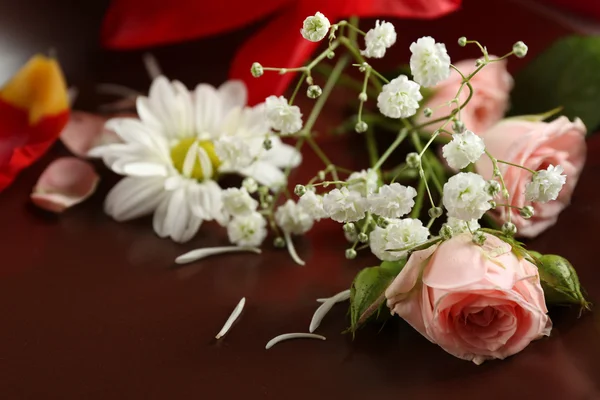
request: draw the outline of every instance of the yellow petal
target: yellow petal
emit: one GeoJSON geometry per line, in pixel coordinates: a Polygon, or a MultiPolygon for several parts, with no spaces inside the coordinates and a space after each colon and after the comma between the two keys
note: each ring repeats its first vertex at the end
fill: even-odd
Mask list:
{"type": "Polygon", "coordinates": [[[66,83],[58,62],[54,59],[40,55],[36,55],[29,60],[0,90],[0,99],[16,107],[27,111],[29,116],[29,124],[34,125],[45,116],[58,114],[69,108],[66,83]]]}

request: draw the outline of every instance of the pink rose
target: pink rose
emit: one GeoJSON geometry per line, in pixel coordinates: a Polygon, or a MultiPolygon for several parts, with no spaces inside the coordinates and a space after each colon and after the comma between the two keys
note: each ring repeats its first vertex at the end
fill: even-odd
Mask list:
{"type": "MultiPolygon", "coordinates": [[[[512,77],[506,70],[505,60],[488,64],[470,80],[474,90],[473,98],[461,112],[461,119],[468,129],[478,134],[489,128],[503,117],[508,107],[509,101],[509,93],[513,85],[512,77]]],[[[423,107],[431,107],[434,111],[433,117],[427,118],[421,112],[417,114],[417,124],[425,123],[432,119],[444,116],[451,110],[447,107],[439,107],[455,97],[462,82],[462,77],[453,69],[450,77],[433,88],[435,92],[425,103],[423,107]]],[[[476,70],[475,59],[460,61],[454,65],[466,76],[476,70]]],[[[469,91],[465,85],[459,97],[461,104],[467,99],[469,91]]],[[[427,126],[426,130],[433,131],[441,126],[442,122],[427,126]]]]}
{"type": "Polygon", "coordinates": [[[424,336],[454,356],[479,364],[488,359],[501,359],[520,352],[532,341],[550,333],[552,324],[547,315],[547,310],[536,266],[515,256],[511,251],[511,246],[493,235],[486,234],[486,240],[483,246],[474,245],[471,234],[460,234],[441,244],[413,253],[406,265],[385,292],[388,307],[409,323],[424,336]]]}
{"type": "MultiPolygon", "coordinates": [[[[503,120],[481,135],[488,150],[495,158],[524,166],[535,171],[545,169],[550,165],[561,165],[567,178],[566,183],[556,201],[545,203],[533,203],[535,215],[527,220],[520,216],[518,209],[511,208],[511,221],[517,226],[517,234],[523,237],[533,237],[556,223],[558,215],[570,202],[572,193],[576,185],[586,158],[585,127],[581,120],[577,119],[571,123],[567,117],[561,117],[551,122],[534,122],[516,119],[503,120]]],[[[520,208],[531,203],[525,200],[525,185],[531,181],[532,174],[526,170],[504,164],[499,164],[510,196],[510,204],[520,208]]],[[[475,164],[477,172],[487,179],[492,177],[493,167],[488,157],[484,156],[475,164]]],[[[505,207],[498,207],[493,215],[501,224],[507,220],[507,212],[505,207]]]]}

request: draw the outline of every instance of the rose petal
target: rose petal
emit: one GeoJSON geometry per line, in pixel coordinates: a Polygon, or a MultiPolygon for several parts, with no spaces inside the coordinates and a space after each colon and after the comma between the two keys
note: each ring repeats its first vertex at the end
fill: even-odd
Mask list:
{"type": "Polygon", "coordinates": [[[96,188],[99,178],[91,165],[85,161],[72,157],[65,157],[52,162],[41,175],[31,195],[31,199],[36,206],[56,213],[60,213],[70,207],[83,201],[93,194],[96,188]]]}
{"type": "Polygon", "coordinates": [[[61,140],[72,153],[80,157],[86,157],[89,150],[101,144],[115,143],[120,142],[115,133],[105,128],[105,123],[108,118],[86,112],[76,111],[72,111],[70,117],[69,121],[61,133],[61,140]]]}

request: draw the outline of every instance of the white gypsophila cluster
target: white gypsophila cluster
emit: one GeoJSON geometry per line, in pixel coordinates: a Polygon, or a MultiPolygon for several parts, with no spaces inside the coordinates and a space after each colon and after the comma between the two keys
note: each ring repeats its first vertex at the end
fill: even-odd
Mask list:
{"type": "Polygon", "coordinates": [[[489,202],[493,198],[486,192],[486,182],[483,177],[477,174],[468,172],[470,173],[459,173],[451,177],[446,183],[443,188],[443,204],[448,211],[448,216],[460,219],[465,221],[478,220],[484,215],[483,214],[492,207],[489,202]]]}
{"type": "Polygon", "coordinates": [[[411,44],[410,49],[412,53],[410,60],[410,66],[413,78],[416,82],[425,87],[431,87],[436,85],[450,76],[450,66],[451,60],[443,43],[436,43],[432,37],[426,36],[419,39],[411,44]]]}
{"type": "Polygon", "coordinates": [[[399,218],[410,212],[415,203],[413,199],[417,194],[416,190],[412,187],[402,185],[398,183],[393,183],[389,185],[384,185],[380,187],[377,193],[370,194],[367,199],[369,211],[374,214],[378,215],[385,218],[399,218]]]}
{"type": "Polygon", "coordinates": [[[326,194],[323,198],[323,206],[324,210],[331,219],[338,222],[354,222],[364,218],[366,211],[366,198],[356,191],[352,191],[345,187],[339,189],[335,189],[326,194]]]}
{"type": "Polygon", "coordinates": [[[266,222],[265,218],[258,212],[254,211],[247,215],[240,216],[236,216],[227,224],[227,233],[230,242],[239,246],[257,246],[261,245],[267,235],[266,222]]]}
{"type": "Polygon", "coordinates": [[[443,155],[450,167],[457,170],[464,168],[470,164],[476,162],[481,157],[485,150],[484,140],[471,131],[467,130],[462,133],[456,133],[452,135],[452,140],[442,147],[443,155]]]}
{"type": "Polygon", "coordinates": [[[245,168],[252,164],[258,154],[250,145],[248,141],[240,140],[234,137],[223,137],[214,142],[214,149],[215,153],[219,158],[222,163],[227,164],[227,167],[235,169],[245,168]]]}
{"type": "Polygon", "coordinates": [[[407,219],[392,219],[385,228],[377,226],[370,234],[369,243],[372,253],[380,259],[386,261],[395,261],[401,258],[405,254],[407,249],[426,242],[429,236],[429,232],[427,228],[423,226],[421,221],[417,219],[405,218],[407,219]],[[392,250],[401,250],[399,251],[390,251],[392,250]]]}
{"type": "Polygon", "coordinates": [[[566,182],[566,175],[561,175],[564,171],[563,167],[559,165],[555,166],[549,165],[546,170],[537,171],[533,176],[531,182],[526,185],[525,194],[527,200],[539,202],[547,202],[552,200],[556,200],[563,186],[566,182]]]}
{"type": "Polygon", "coordinates": [[[267,98],[265,102],[266,106],[266,112],[267,118],[272,128],[278,131],[282,135],[289,135],[297,132],[301,130],[303,125],[302,114],[298,106],[291,106],[283,95],[278,97],[273,95],[267,98]]]}
{"type": "Polygon", "coordinates": [[[330,28],[330,21],[320,12],[316,12],[315,16],[310,16],[306,18],[303,22],[303,26],[300,31],[303,38],[312,42],[318,42],[322,40],[327,34],[330,28]]]}
{"type": "Polygon", "coordinates": [[[277,224],[283,231],[297,235],[305,233],[311,229],[314,223],[314,220],[304,208],[300,206],[292,200],[287,200],[285,204],[281,206],[279,206],[274,216],[277,224]]]}
{"type": "Polygon", "coordinates": [[[222,199],[223,209],[226,214],[230,216],[247,216],[257,210],[258,202],[250,196],[246,188],[229,188],[222,191],[222,199]]]}
{"type": "Polygon", "coordinates": [[[301,206],[314,220],[318,221],[323,218],[327,217],[327,213],[324,211],[323,204],[323,200],[322,196],[318,195],[312,190],[307,190],[300,198],[298,202],[299,206],[301,206]]]}
{"type": "Polygon", "coordinates": [[[363,170],[359,172],[355,172],[350,175],[346,181],[348,183],[347,188],[351,191],[355,191],[359,193],[365,197],[370,194],[376,191],[378,186],[378,177],[377,172],[371,169],[363,170]]]}
{"type": "Polygon", "coordinates": [[[366,49],[361,51],[362,55],[369,58],[380,58],[384,57],[387,48],[391,47],[396,41],[397,35],[393,24],[383,21],[377,20],[374,28],[370,29],[365,36],[365,41],[366,49]]]}
{"type": "Polygon", "coordinates": [[[401,75],[394,79],[387,84],[383,86],[382,91],[378,96],[377,101],[378,108],[383,115],[392,118],[407,118],[413,116],[419,107],[419,103],[423,98],[420,92],[420,85],[410,80],[404,75],[401,75]]]}
{"type": "Polygon", "coordinates": [[[452,229],[452,234],[456,234],[468,232],[474,232],[480,229],[480,225],[477,220],[474,219],[469,221],[466,221],[452,217],[448,217],[446,224],[452,229]]]}

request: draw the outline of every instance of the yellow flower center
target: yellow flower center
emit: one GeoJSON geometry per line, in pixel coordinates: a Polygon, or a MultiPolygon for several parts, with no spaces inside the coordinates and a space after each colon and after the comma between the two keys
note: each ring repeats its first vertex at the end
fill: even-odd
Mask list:
{"type": "MultiPolygon", "coordinates": [[[[215,153],[213,142],[208,140],[199,140],[195,138],[188,138],[180,140],[175,146],[172,146],[170,154],[174,166],[180,173],[184,173],[183,169],[185,160],[187,155],[194,143],[198,142],[199,149],[203,149],[207,154],[213,169],[212,174],[208,178],[214,177],[217,173],[217,169],[221,165],[221,161],[215,153]]],[[[202,181],[207,178],[206,174],[202,167],[199,157],[196,156],[190,177],[200,181],[202,181]]]]}

